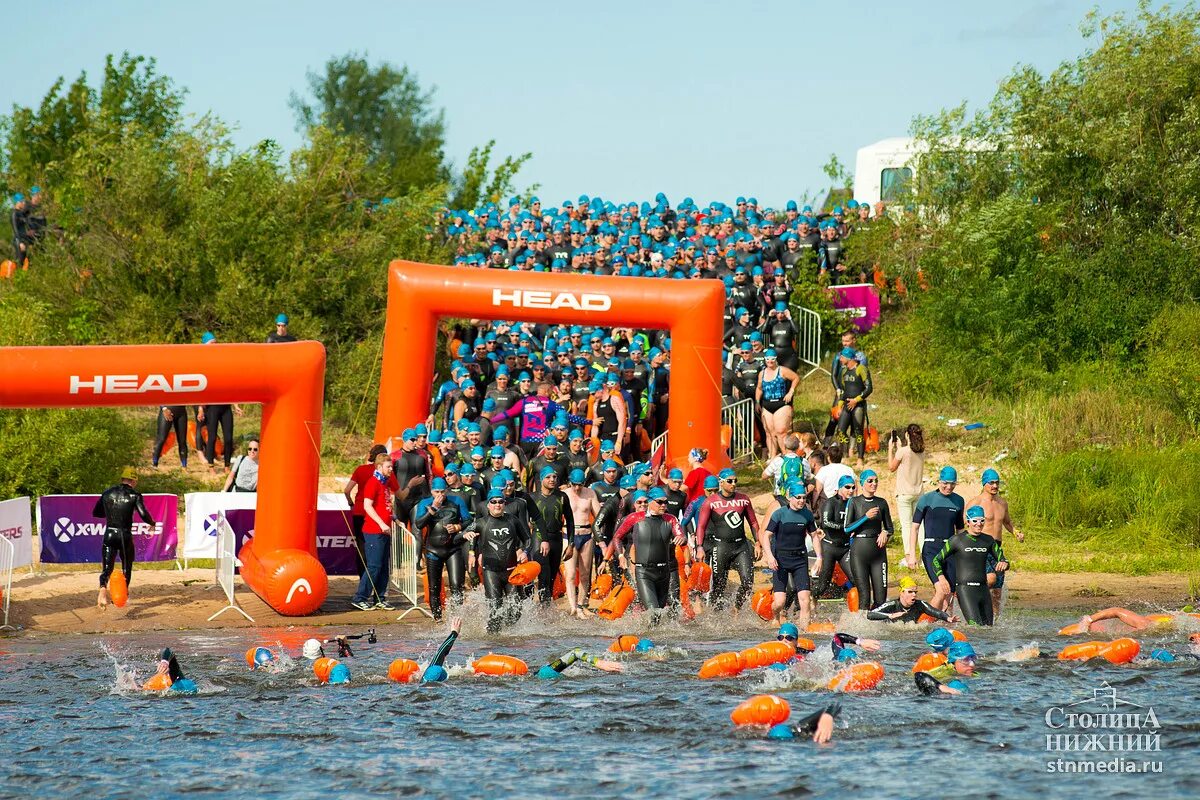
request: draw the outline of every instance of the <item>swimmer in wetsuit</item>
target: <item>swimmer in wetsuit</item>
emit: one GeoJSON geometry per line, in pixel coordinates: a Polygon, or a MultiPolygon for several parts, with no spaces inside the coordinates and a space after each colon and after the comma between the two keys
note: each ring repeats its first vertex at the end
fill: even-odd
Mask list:
{"type": "Polygon", "coordinates": [[[429,605],[435,621],[440,620],[443,612],[442,604],[443,566],[448,580],[451,602],[456,608],[463,604],[466,558],[462,545],[465,540],[463,531],[472,518],[463,499],[448,494],[448,486],[444,478],[434,478],[431,484],[431,497],[419,500],[413,515],[415,529],[421,533],[429,592],[429,605]]]}
{"type": "Polygon", "coordinates": [[[824,708],[814,712],[791,723],[781,723],[770,728],[767,736],[772,739],[791,739],[811,736],[813,742],[819,744],[826,743],[831,740],[835,719],[840,712],[842,705],[838,702],[834,702],[824,708]]]}
{"type": "Polygon", "coordinates": [[[987,567],[989,555],[995,562],[995,570],[999,575],[1009,568],[1000,544],[982,531],[984,523],[984,510],[978,506],[972,506],[966,513],[967,530],[954,536],[945,543],[942,549],[932,560],[940,591],[949,593],[949,585],[944,575],[947,562],[954,561],[957,582],[956,595],[964,621],[970,624],[993,625],[993,609],[987,579],[987,567]]]}
{"type": "Polygon", "coordinates": [[[835,565],[840,563],[847,576],[852,574],[849,558],[850,548],[850,536],[845,529],[846,511],[855,487],[855,479],[844,474],[839,479],[836,493],[822,506],[819,535],[821,539],[821,557],[814,566],[817,571],[816,584],[813,591],[814,596],[819,599],[824,593],[831,582],[835,565]]]}
{"type": "Polygon", "coordinates": [[[831,645],[834,661],[845,661],[858,658],[859,653],[847,646],[851,644],[857,644],[865,650],[871,652],[878,651],[881,647],[881,643],[877,640],[859,637],[844,632],[838,632],[832,635],[831,645]]]}
{"type": "Polygon", "coordinates": [[[517,588],[508,582],[509,571],[519,563],[526,562],[533,538],[528,526],[518,515],[506,512],[504,491],[498,488],[490,490],[487,502],[487,513],[475,519],[466,529],[465,536],[473,545],[467,569],[474,571],[477,559],[481,559],[485,594],[489,608],[487,627],[489,633],[495,633],[505,624],[512,624],[520,617],[520,609],[515,604],[517,588]],[[506,600],[510,605],[505,608],[506,600]]]}
{"type": "Polygon", "coordinates": [[[929,696],[940,694],[958,695],[971,691],[964,679],[974,677],[977,656],[973,648],[968,642],[954,642],[946,651],[948,662],[931,670],[914,674],[915,683],[922,694],[929,696]]]}
{"type": "Polygon", "coordinates": [[[875,471],[867,469],[860,476],[862,494],[851,497],[846,507],[846,532],[852,534],[849,554],[850,576],[858,592],[861,604],[868,608],[884,603],[887,598],[887,557],[886,546],[893,532],[892,519],[887,501],[876,494],[879,482],[875,471]]]}
{"type": "Polygon", "coordinates": [[[432,682],[441,682],[447,680],[448,673],[444,666],[445,661],[458,637],[461,627],[462,621],[461,617],[453,617],[451,621],[451,631],[435,653],[434,657],[422,674],[421,683],[432,682]]]}
{"type": "Polygon", "coordinates": [[[686,537],[677,520],[665,512],[667,498],[665,490],[655,486],[648,494],[648,506],[646,511],[636,511],[623,519],[605,550],[605,559],[609,559],[618,551],[622,568],[626,568],[627,560],[621,546],[626,536],[630,537],[635,554],[634,580],[638,597],[643,607],[652,612],[668,608],[673,611],[677,608],[679,595],[679,578],[675,547],[686,544],[686,537]]]}
{"type": "Polygon", "coordinates": [[[718,474],[719,492],[705,498],[698,512],[696,561],[706,561],[706,549],[712,553],[713,580],[710,601],[714,608],[726,608],[725,590],[730,568],[736,569],[739,575],[740,583],[734,602],[735,609],[740,610],[753,590],[753,565],[759,556],[758,527],[757,518],[748,495],[737,491],[737,476],[733,469],[725,468],[718,474]]]}
{"type": "Polygon", "coordinates": [[[587,664],[602,671],[616,673],[624,671],[624,665],[618,662],[603,659],[590,655],[581,648],[577,647],[563,654],[538,670],[537,677],[541,679],[556,679],[570,666],[577,663],[587,664]]]}
{"type": "Polygon", "coordinates": [[[900,593],[898,598],[885,602],[866,612],[867,619],[874,621],[901,622],[917,622],[923,614],[945,622],[955,623],[957,619],[919,599],[917,595],[917,583],[913,578],[906,576],[899,581],[900,593]]]}
{"type": "Polygon", "coordinates": [[[158,690],[169,687],[169,691],[178,694],[198,694],[198,688],[195,682],[185,677],[176,656],[170,648],[164,648],[160,654],[155,677],[150,679],[143,688],[152,688],[158,690]],[[165,681],[168,686],[151,686],[156,680],[165,681]]]}
{"type": "Polygon", "coordinates": [[[948,611],[950,598],[956,587],[956,578],[953,560],[948,565],[945,574],[948,587],[944,592],[939,585],[933,567],[933,559],[953,535],[965,528],[964,517],[965,502],[954,490],[957,484],[957,471],[951,466],[945,466],[939,472],[937,489],[921,496],[914,507],[911,529],[905,532],[908,537],[905,549],[907,566],[914,570],[917,565],[916,547],[920,528],[924,525],[924,540],[921,546],[920,556],[930,580],[936,589],[930,605],[948,611]]]}
{"type": "MultiPolygon", "coordinates": [[[[799,627],[805,629],[810,621],[811,593],[809,589],[809,568],[806,541],[806,536],[817,532],[814,516],[805,506],[806,489],[801,482],[793,481],[784,489],[787,505],[773,512],[764,530],[760,532],[760,541],[768,566],[772,571],[772,612],[777,622],[781,622],[789,591],[794,592],[799,602],[799,627]]],[[[814,537],[813,544],[817,562],[821,562],[821,546],[819,537],[814,537]]]]}
{"type": "Polygon", "coordinates": [[[130,585],[134,559],[134,545],[132,532],[133,516],[135,511],[145,523],[153,525],[154,521],[145,507],[143,495],[136,491],[137,475],[133,469],[128,467],[123,470],[120,483],[105,490],[95,504],[92,514],[96,517],[104,517],[105,523],[101,555],[102,569],[99,579],[98,608],[105,609],[109,603],[108,582],[114,568],[116,557],[120,557],[126,584],[130,585]]]}
{"type": "Polygon", "coordinates": [[[558,474],[553,466],[548,465],[541,468],[539,476],[540,490],[527,500],[537,512],[537,523],[533,528],[534,540],[532,558],[542,566],[537,580],[539,601],[547,605],[553,600],[553,586],[564,558],[573,558],[574,534],[574,520],[567,495],[558,488],[558,474]]]}

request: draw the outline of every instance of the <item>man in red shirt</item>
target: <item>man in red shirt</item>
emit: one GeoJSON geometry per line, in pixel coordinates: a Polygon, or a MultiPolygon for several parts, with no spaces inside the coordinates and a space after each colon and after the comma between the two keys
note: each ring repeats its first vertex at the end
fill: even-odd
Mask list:
{"type": "MultiPolygon", "coordinates": [[[[356,468],[345,485],[343,492],[347,502],[352,508],[352,526],[358,557],[358,573],[361,579],[365,569],[365,546],[363,530],[365,515],[363,508],[364,486],[375,470],[375,458],[380,454],[388,454],[385,445],[377,444],[371,448],[365,463],[356,468]]],[[[391,479],[393,492],[399,490],[393,473],[391,479]]]]}
{"type": "Polygon", "coordinates": [[[384,610],[395,610],[386,600],[392,546],[390,524],[392,517],[394,492],[393,487],[393,463],[386,453],[376,454],[374,462],[374,470],[361,489],[364,515],[363,531],[366,567],[351,603],[356,608],[363,610],[379,609],[384,610]]]}

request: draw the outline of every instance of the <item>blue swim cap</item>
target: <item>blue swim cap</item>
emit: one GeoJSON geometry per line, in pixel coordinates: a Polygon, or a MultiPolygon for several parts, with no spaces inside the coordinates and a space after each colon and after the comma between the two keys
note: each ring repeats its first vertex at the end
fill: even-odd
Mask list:
{"type": "MultiPolygon", "coordinates": [[[[502,488],[496,488],[494,486],[490,490],[487,496],[488,500],[499,499],[504,499],[505,495],[502,488]]],[[[493,478],[493,484],[495,484],[497,478],[493,478]]]]}
{"type": "Polygon", "coordinates": [[[855,481],[853,477],[846,475],[844,475],[839,478],[837,486],[839,490],[843,488],[855,486],[855,481]]]}
{"type": "Polygon", "coordinates": [[[437,665],[430,665],[425,669],[420,682],[441,682],[447,680],[449,676],[447,671],[443,666],[437,665]]]}
{"type": "Polygon", "coordinates": [[[604,461],[603,466],[603,471],[616,470],[621,469],[617,462],[611,459],[609,459],[604,461]]]}
{"type": "Polygon", "coordinates": [[[767,666],[768,669],[779,671],[785,671],[789,669],[788,664],[783,662],[775,662],[767,666]]]}
{"type": "Polygon", "coordinates": [[[797,625],[790,622],[788,622],[781,625],[776,636],[789,636],[799,638],[800,633],[797,625]]]}
{"type": "Polygon", "coordinates": [[[985,519],[986,515],[984,509],[978,505],[974,505],[967,509],[965,513],[965,518],[968,520],[980,520],[985,519]]]}
{"type": "Polygon", "coordinates": [[[955,642],[953,635],[948,629],[939,627],[931,631],[927,635],[925,640],[927,645],[936,652],[943,652],[955,642]]]}
{"type": "Polygon", "coordinates": [[[485,458],[485,452],[483,447],[477,445],[470,450],[469,456],[472,458],[485,458]]]}
{"type": "Polygon", "coordinates": [[[440,477],[436,477],[431,482],[431,490],[446,490],[448,487],[446,481],[440,477]]]}
{"type": "Polygon", "coordinates": [[[557,679],[561,677],[561,674],[549,665],[544,665],[537,671],[537,677],[540,679],[557,679]]]}
{"type": "Polygon", "coordinates": [[[669,470],[667,477],[670,480],[684,480],[684,475],[681,469],[677,468],[669,470]]]}
{"type": "Polygon", "coordinates": [[[848,359],[856,359],[856,351],[853,349],[848,347],[844,347],[840,353],[840,357],[848,359]]]}
{"type": "Polygon", "coordinates": [[[640,501],[638,500],[648,499],[647,493],[643,490],[638,490],[633,493],[632,498],[633,502],[640,501]]]}
{"type": "Polygon", "coordinates": [[[402,433],[402,439],[405,441],[414,440],[417,438],[416,435],[415,430],[411,428],[406,428],[402,433]]]}
{"type": "Polygon", "coordinates": [[[636,487],[636,478],[630,475],[622,476],[619,482],[619,488],[626,489],[631,489],[636,487]]]}
{"type": "Polygon", "coordinates": [[[558,447],[558,442],[557,438],[553,436],[548,435],[543,438],[543,447],[558,447]]]}
{"type": "Polygon", "coordinates": [[[797,497],[805,495],[806,493],[804,485],[798,481],[792,481],[787,484],[785,491],[787,497],[797,497]]]}
{"type": "Polygon", "coordinates": [[[779,723],[771,727],[767,734],[768,738],[781,740],[788,739],[795,739],[795,733],[792,727],[786,723],[779,723]]]}
{"type": "Polygon", "coordinates": [[[870,469],[866,469],[860,474],[859,479],[860,483],[865,484],[868,479],[873,478],[878,478],[877,473],[870,469]]]}
{"type": "Polygon", "coordinates": [[[206,344],[215,341],[216,337],[213,333],[207,331],[202,334],[201,341],[202,344],[206,344]]]}
{"type": "Polygon", "coordinates": [[[282,313],[277,316],[275,320],[276,324],[282,324],[286,325],[289,324],[289,319],[287,314],[282,313]]]}
{"type": "Polygon", "coordinates": [[[586,478],[585,472],[581,469],[576,468],[570,471],[568,478],[569,482],[573,484],[582,484],[586,478]]]}
{"type": "Polygon", "coordinates": [[[477,473],[472,464],[463,464],[459,469],[460,476],[464,478],[475,476],[477,473]]]}
{"type": "Polygon", "coordinates": [[[1174,655],[1167,650],[1160,648],[1158,648],[1153,650],[1150,654],[1151,659],[1167,663],[1174,662],[1176,659],[1174,655]]]}
{"type": "Polygon", "coordinates": [[[730,468],[726,468],[721,470],[717,477],[721,480],[725,480],[729,479],[736,478],[736,472],[730,468]]]}
{"type": "Polygon", "coordinates": [[[1000,478],[998,471],[992,468],[988,468],[982,473],[981,480],[982,485],[992,482],[999,482],[1000,478]]]}
{"type": "Polygon", "coordinates": [[[665,500],[667,496],[664,489],[656,486],[650,489],[648,493],[648,499],[653,500],[665,500]]]}
{"type": "Polygon", "coordinates": [[[714,476],[710,475],[705,478],[703,488],[706,490],[715,490],[719,488],[719,480],[714,476]]]}
{"type": "Polygon", "coordinates": [[[339,663],[332,668],[329,674],[329,682],[331,685],[342,684],[350,684],[351,676],[349,668],[344,664],[339,663]]]}
{"type": "Polygon", "coordinates": [[[640,639],[636,645],[635,644],[634,652],[642,653],[649,652],[654,646],[652,641],[647,639],[640,639]]]}
{"type": "Polygon", "coordinates": [[[179,694],[193,695],[198,694],[198,687],[196,683],[190,679],[186,678],[181,678],[172,684],[169,691],[179,694]]]}
{"type": "Polygon", "coordinates": [[[778,357],[776,351],[772,348],[767,348],[764,352],[764,359],[777,359],[778,357]]]}
{"type": "Polygon", "coordinates": [[[270,650],[264,647],[260,647],[255,650],[254,657],[255,666],[264,666],[274,662],[274,657],[270,650]]]}
{"type": "Polygon", "coordinates": [[[845,661],[852,660],[858,657],[858,653],[850,648],[842,648],[837,653],[835,659],[837,661],[845,661]]]}
{"type": "Polygon", "coordinates": [[[939,472],[938,481],[957,482],[957,472],[955,468],[951,466],[944,466],[939,472]]]}
{"type": "Polygon", "coordinates": [[[956,641],[948,648],[946,653],[948,660],[952,663],[963,658],[976,657],[976,653],[969,642],[956,641]]]}
{"type": "Polygon", "coordinates": [[[556,472],[554,468],[550,466],[545,466],[547,467],[543,467],[538,476],[539,480],[543,480],[548,477],[556,475],[556,472]]]}
{"type": "Polygon", "coordinates": [[[946,683],[946,686],[957,690],[964,693],[970,693],[969,685],[960,679],[956,678],[946,683]]]}

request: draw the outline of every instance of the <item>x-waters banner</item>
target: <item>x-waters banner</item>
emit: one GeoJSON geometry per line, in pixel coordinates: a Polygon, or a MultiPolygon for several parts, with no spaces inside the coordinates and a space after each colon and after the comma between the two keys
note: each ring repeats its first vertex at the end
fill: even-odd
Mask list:
{"type": "Polygon", "coordinates": [[[871,284],[852,284],[830,287],[835,294],[833,306],[837,309],[843,311],[860,332],[868,332],[880,321],[880,301],[875,286],[871,284]]]}
{"type": "Polygon", "coordinates": [[[21,497],[0,502],[0,536],[10,540],[14,546],[13,562],[11,566],[15,568],[27,566],[32,563],[32,541],[31,502],[29,497],[21,497]]]}
{"type": "MultiPolygon", "coordinates": [[[[100,495],[50,495],[39,497],[37,507],[38,527],[41,543],[41,561],[48,563],[99,563],[105,524],[103,517],[94,516],[93,511],[100,495]]],[[[153,525],[143,522],[135,513],[133,531],[135,561],[170,561],[176,558],[178,496],[170,494],[146,494],[144,498],[147,510],[155,521],[153,525]]]]}
{"type": "MultiPolygon", "coordinates": [[[[319,509],[317,513],[316,538],[318,559],[329,575],[358,575],[359,558],[353,534],[350,510],[327,510],[319,509]]],[[[255,509],[236,509],[225,512],[225,518],[235,534],[235,552],[239,552],[254,528],[255,509]]]]}

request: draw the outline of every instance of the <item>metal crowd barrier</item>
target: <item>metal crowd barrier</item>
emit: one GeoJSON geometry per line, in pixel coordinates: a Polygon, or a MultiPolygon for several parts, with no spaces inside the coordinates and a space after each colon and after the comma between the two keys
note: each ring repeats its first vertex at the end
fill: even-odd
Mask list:
{"type": "Polygon", "coordinates": [[[3,594],[2,602],[3,624],[0,624],[0,630],[15,630],[8,624],[11,593],[13,564],[15,556],[15,545],[6,537],[0,536],[0,590],[3,594]]]}
{"type": "Polygon", "coordinates": [[[745,458],[753,458],[755,447],[755,404],[753,398],[746,398],[725,406],[721,409],[721,424],[729,427],[731,432],[730,443],[730,458],[735,462],[745,458]]]}
{"type": "Polygon", "coordinates": [[[417,568],[417,560],[419,545],[417,538],[403,525],[393,520],[392,527],[393,544],[392,551],[392,566],[390,582],[399,595],[411,605],[396,618],[400,621],[413,612],[424,614],[432,619],[434,614],[422,604],[423,594],[420,590],[417,568]]]}
{"type": "Polygon", "coordinates": [[[209,617],[207,621],[212,621],[227,611],[232,610],[237,611],[250,622],[254,622],[253,618],[237,605],[234,594],[235,568],[242,566],[236,555],[235,548],[236,542],[235,533],[227,521],[224,512],[220,511],[217,516],[217,544],[215,576],[216,583],[224,592],[227,599],[227,605],[209,617]]]}
{"type": "Polygon", "coordinates": [[[810,368],[801,378],[806,378],[817,372],[830,373],[823,366],[824,353],[821,344],[821,321],[819,315],[812,310],[801,307],[793,307],[793,318],[798,330],[798,357],[801,363],[806,365],[810,368]]]}

